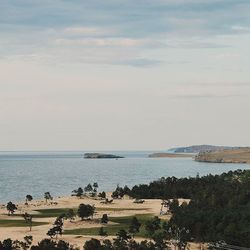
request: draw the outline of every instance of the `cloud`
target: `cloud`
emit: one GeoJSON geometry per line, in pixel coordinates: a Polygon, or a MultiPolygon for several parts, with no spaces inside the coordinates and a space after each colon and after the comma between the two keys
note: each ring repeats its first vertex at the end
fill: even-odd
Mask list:
{"type": "Polygon", "coordinates": [[[64,39],[57,39],[55,40],[55,44],[60,45],[79,45],[83,46],[100,47],[135,47],[145,45],[147,42],[143,40],[127,38],[102,38],[98,39],[96,38],[76,39],[68,39],[62,38],[64,39]]]}
{"type": "Polygon", "coordinates": [[[120,60],[113,62],[116,64],[123,65],[127,65],[135,67],[153,67],[164,63],[163,61],[159,60],[152,59],[146,58],[132,58],[134,59],[126,60],[120,60]]]}
{"type": "MultiPolygon", "coordinates": [[[[81,55],[86,53],[85,48],[97,48],[101,58],[96,55],[90,57],[90,62],[116,62],[122,66],[131,61],[133,65],[159,65],[163,55],[167,56],[166,49],[219,49],[230,47],[229,42],[219,42],[215,39],[220,35],[238,35],[249,31],[250,23],[249,17],[250,5],[249,1],[245,0],[142,0],[135,1],[131,0],[124,0],[122,6],[119,1],[111,0],[104,1],[98,0],[74,1],[50,0],[38,1],[24,0],[0,1],[0,4],[0,50],[1,56],[10,58],[20,55],[30,57],[30,55],[40,55],[44,58],[51,58],[51,54],[60,59],[60,63],[69,59],[63,56],[62,49],[69,50],[76,56],[75,60],[79,61],[76,51],[81,55]],[[111,48],[125,50],[117,55],[117,60],[113,60],[111,48]],[[125,58],[119,59],[118,57],[128,54],[125,58]],[[104,53],[108,59],[103,60],[104,53]],[[133,54],[128,52],[133,48],[133,54]],[[157,52],[162,49],[162,53],[157,52]]],[[[85,55],[82,61],[86,62],[87,58],[85,55]]]]}
{"type": "Polygon", "coordinates": [[[238,25],[234,25],[231,27],[233,31],[246,33],[250,32],[250,27],[242,26],[238,25]]]}
{"type": "Polygon", "coordinates": [[[115,32],[114,30],[110,29],[95,27],[77,26],[75,27],[68,27],[63,30],[63,32],[65,35],[78,36],[105,36],[110,35],[115,32]]]}

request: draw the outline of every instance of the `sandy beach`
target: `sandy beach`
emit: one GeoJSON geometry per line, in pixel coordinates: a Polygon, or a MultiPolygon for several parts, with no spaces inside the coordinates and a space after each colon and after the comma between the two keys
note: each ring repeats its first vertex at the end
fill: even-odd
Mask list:
{"type": "MultiPolygon", "coordinates": [[[[82,198],[72,197],[59,197],[50,202],[46,203],[45,200],[37,200],[30,202],[28,206],[23,203],[18,203],[18,210],[14,213],[19,216],[7,216],[7,209],[2,206],[0,210],[0,220],[24,220],[21,216],[26,212],[34,215],[39,214],[39,210],[46,209],[50,209],[77,208],[81,203],[95,205],[96,211],[92,220],[86,220],[82,221],[78,217],[72,222],[65,220],[63,229],[66,230],[84,228],[101,227],[99,220],[105,212],[110,217],[116,217],[149,214],[157,216],[163,219],[169,219],[171,215],[160,215],[161,204],[162,200],[158,199],[146,199],[143,204],[137,204],[133,202],[133,200],[127,197],[126,198],[114,200],[112,204],[103,204],[101,200],[86,197],[82,198]]],[[[33,226],[32,231],[30,231],[28,227],[10,227],[0,226],[0,240],[8,238],[22,240],[25,235],[33,235],[33,242],[36,243],[49,236],[46,235],[55,220],[55,217],[50,217],[48,218],[33,218],[33,222],[44,222],[49,224],[38,226],[33,226]]],[[[82,247],[85,241],[93,238],[102,239],[102,237],[94,235],[95,236],[87,235],[88,236],[80,235],[63,235],[58,238],[67,241],[71,244],[82,247]]],[[[108,239],[113,239],[115,236],[109,236],[108,239]]],[[[180,202],[188,202],[188,200],[180,200],[180,202]]],[[[193,245],[192,249],[196,249],[196,245],[193,245]]]]}

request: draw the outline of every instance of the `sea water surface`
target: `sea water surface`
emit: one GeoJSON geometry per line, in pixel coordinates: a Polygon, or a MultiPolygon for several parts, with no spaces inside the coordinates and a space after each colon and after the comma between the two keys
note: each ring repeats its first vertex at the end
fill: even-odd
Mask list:
{"type": "Polygon", "coordinates": [[[126,157],[122,159],[83,159],[84,152],[0,152],[0,203],[5,203],[9,201],[24,201],[26,194],[31,194],[35,199],[42,198],[44,193],[48,191],[54,196],[70,195],[71,191],[79,187],[84,187],[89,183],[98,182],[99,186],[99,191],[111,191],[115,189],[118,184],[121,186],[127,185],[131,187],[136,184],[148,183],[161,177],[173,176],[180,177],[196,176],[197,175],[218,174],[232,170],[241,169],[250,169],[250,165],[244,164],[228,164],[202,163],[193,161],[191,158],[147,158],[148,154],[153,152],[142,152],[107,152],[126,157]]]}

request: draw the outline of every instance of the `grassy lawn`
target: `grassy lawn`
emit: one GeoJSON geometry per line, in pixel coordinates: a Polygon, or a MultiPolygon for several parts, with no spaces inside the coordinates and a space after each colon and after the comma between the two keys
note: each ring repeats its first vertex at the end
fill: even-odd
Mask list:
{"type": "MultiPolygon", "coordinates": [[[[35,211],[40,213],[38,214],[34,214],[33,217],[36,218],[46,218],[57,217],[65,213],[70,209],[68,208],[60,208],[56,209],[47,209],[35,210],[35,211]]],[[[72,209],[76,212],[77,210],[76,208],[72,209]]]]}
{"type": "MultiPolygon", "coordinates": [[[[113,222],[119,223],[120,224],[110,225],[104,226],[105,231],[110,235],[111,235],[115,236],[118,231],[122,229],[128,230],[131,221],[133,217],[134,216],[126,216],[122,217],[110,217],[109,220],[113,222]]],[[[66,230],[65,229],[64,234],[79,235],[99,235],[99,231],[102,226],[94,228],[82,228],[78,229],[66,230]]],[[[146,221],[150,220],[153,216],[149,214],[139,214],[141,215],[136,215],[137,219],[139,220],[142,225],[140,229],[140,231],[136,236],[146,237],[146,234],[144,226],[146,221]]]]}
{"type": "MultiPolygon", "coordinates": [[[[56,209],[45,209],[35,210],[35,211],[40,213],[38,214],[34,214],[33,217],[36,218],[46,218],[57,217],[64,213],[68,213],[66,212],[70,209],[68,208],[60,208],[56,209]]],[[[140,208],[135,208],[131,209],[123,208],[113,208],[109,207],[105,208],[106,207],[99,207],[101,208],[96,208],[97,213],[98,212],[105,211],[121,211],[130,210],[137,211],[144,210],[146,209],[140,208]]],[[[77,212],[77,208],[75,208],[73,209],[75,213],[77,212]]]]}
{"type": "Polygon", "coordinates": [[[125,210],[129,211],[127,210],[134,211],[148,210],[149,209],[143,208],[128,208],[130,209],[126,208],[119,208],[105,207],[107,208],[103,207],[98,207],[100,208],[96,208],[96,211],[125,211],[125,210]]]}
{"type": "MultiPolygon", "coordinates": [[[[10,220],[0,219],[0,227],[25,227],[29,226],[27,224],[24,220],[10,220]]],[[[43,222],[34,222],[33,221],[32,226],[39,226],[44,225],[49,223],[43,222]]]]}
{"type": "MultiPolygon", "coordinates": [[[[66,208],[64,209],[49,209],[33,210],[39,213],[35,214],[32,214],[32,217],[35,218],[48,218],[57,217],[62,214],[67,212],[69,210],[66,208]]],[[[10,216],[22,217],[22,214],[14,214],[10,216]]],[[[74,209],[75,213],[77,209],[74,209]]],[[[6,213],[5,215],[7,215],[6,213]]]]}

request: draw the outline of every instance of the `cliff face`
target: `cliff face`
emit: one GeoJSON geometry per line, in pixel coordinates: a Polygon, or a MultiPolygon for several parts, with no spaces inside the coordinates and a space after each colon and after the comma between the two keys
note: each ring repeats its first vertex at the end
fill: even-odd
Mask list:
{"type": "Polygon", "coordinates": [[[215,151],[200,152],[199,154],[195,156],[195,160],[201,162],[221,163],[246,163],[250,164],[250,148],[240,148],[236,149],[232,149],[215,151]]]}

